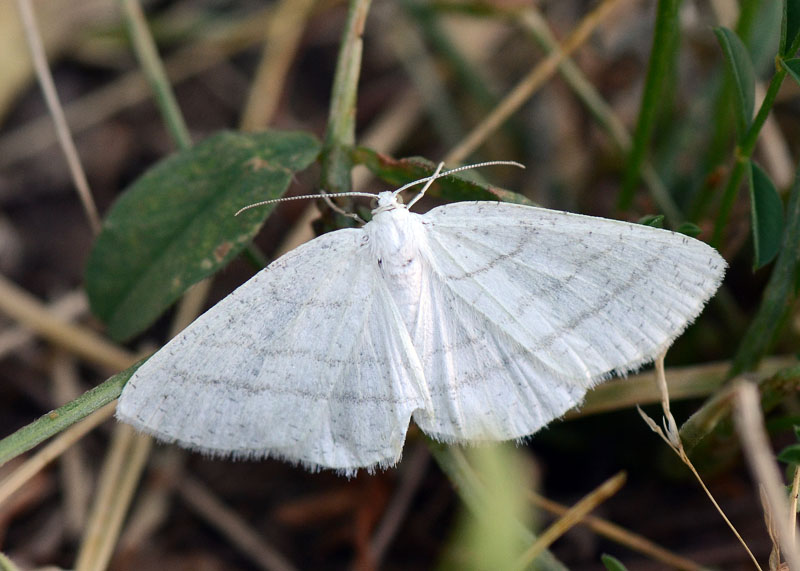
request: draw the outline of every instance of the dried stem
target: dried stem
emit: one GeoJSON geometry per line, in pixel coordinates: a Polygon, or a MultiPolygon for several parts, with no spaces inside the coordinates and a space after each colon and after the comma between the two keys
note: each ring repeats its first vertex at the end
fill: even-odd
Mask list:
{"type": "Polygon", "coordinates": [[[99,215],[91,193],[85,173],[83,169],[62,108],[58,96],[48,64],[41,37],[39,33],[31,0],[17,0],[17,2],[36,73],[47,105],[55,126],[59,142],[68,164],[69,169],[91,229],[94,234],[98,233],[101,225],[99,215]]]}
{"type": "Polygon", "coordinates": [[[662,407],[664,415],[664,428],[660,427],[657,423],[639,408],[639,413],[651,429],[661,437],[691,471],[718,512],[748,553],[756,568],[761,571],[760,565],[740,534],[733,525],[715,499],[690,460],[684,448],[675,420],[670,411],[669,402],[669,397],[664,367],[665,352],[655,360],[656,381],[662,396],[662,407]]]}
{"type": "Polygon", "coordinates": [[[621,472],[606,481],[578,502],[543,532],[520,559],[519,569],[525,569],[549,546],[599,505],[618,492],[627,480],[625,472],[621,472]]]}

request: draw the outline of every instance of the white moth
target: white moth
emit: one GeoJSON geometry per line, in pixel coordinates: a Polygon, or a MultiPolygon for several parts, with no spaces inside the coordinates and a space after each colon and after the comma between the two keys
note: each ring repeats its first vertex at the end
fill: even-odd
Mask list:
{"type": "MultiPolygon", "coordinates": [[[[394,465],[400,458],[410,418],[433,439],[453,443],[508,440],[529,436],[582,401],[587,389],[613,375],[630,372],[655,359],[695,319],[721,282],[727,263],[712,247],[690,237],[642,225],[501,202],[463,202],[440,206],[422,215],[410,212],[398,199],[399,190],[379,193],[371,221],[361,228],[339,230],[320,236],[276,260],[195,321],[141,366],[122,390],[116,417],[153,436],[211,455],[244,458],[278,457],[312,469],[329,468],[345,473],[394,465]]],[[[439,174],[439,169],[427,182],[415,201],[439,174]]]]}

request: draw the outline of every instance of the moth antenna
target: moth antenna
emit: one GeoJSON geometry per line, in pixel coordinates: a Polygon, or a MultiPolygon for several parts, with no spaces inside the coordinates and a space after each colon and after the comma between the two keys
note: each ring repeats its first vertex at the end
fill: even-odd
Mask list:
{"type": "MultiPolygon", "coordinates": [[[[236,217],[241,213],[252,208],[272,204],[297,200],[319,199],[321,198],[330,204],[329,194],[322,191],[320,194],[285,197],[258,202],[244,207],[238,210],[235,214],[236,217]]],[[[344,193],[336,193],[335,196],[350,197],[359,197],[376,198],[374,194],[359,192],[348,192],[344,193]]],[[[346,215],[349,213],[340,212],[346,215]]]]}
{"type": "Polygon", "coordinates": [[[405,208],[409,209],[423,196],[427,190],[440,175],[441,170],[444,166],[444,162],[440,162],[437,167],[434,173],[429,178],[427,182],[420,191],[408,204],[405,208]]]}
{"type": "Polygon", "coordinates": [[[433,175],[410,182],[396,190],[392,193],[395,195],[417,184],[427,183],[421,192],[408,203],[407,208],[409,208],[424,195],[425,192],[435,180],[461,171],[490,166],[502,165],[509,166],[514,166],[525,169],[524,165],[515,161],[507,161],[499,160],[497,161],[490,161],[466,165],[441,172],[444,162],[440,163],[433,175]]]}
{"type": "MultiPolygon", "coordinates": [[[[442,172],[443,162],[439,163],[436,170],[432,175],[410,182],[395,190],[392,194],[396,197],[403,191],[418,184],[426,183],[421,192],[410,201],[405,207],[409,208],[420,199],[435,180],[451,174],[466,170],[488,166],[504,165],[525,168],[524,164],[514,161],[499,161],[490,161],[466,165],[442,172]]],[[[363,222],[358,215],[345,212],[337,206],[333,205],[332,201],[325,196],[332,196],[323,191],[319,194],[285,197],[258,202],[239,209],[235,214],[235,217],[247,210],[260,206],[296,200],[321,199],[325,200],[336,212],[363,222]]],[[[347,192],[343,193],[336,193],[335,196],[348,197],[359,197],[376,198],[374,194],[359,192],[347,192]]]]}
{"type": "Polygon", "coordinates": [[[331,195],[323,190],[320,195],[329,207],[335,212],[341,215],[352,219],[363,225],[367,223],[356,213],[351,213],[346,211],[334,203],[331,199],[331,195]]]}

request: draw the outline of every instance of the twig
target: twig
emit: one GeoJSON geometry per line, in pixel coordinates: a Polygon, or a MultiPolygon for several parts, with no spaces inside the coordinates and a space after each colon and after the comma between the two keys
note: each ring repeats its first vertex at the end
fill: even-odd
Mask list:
{"type": "Polygon", "coordinates": [[[69,169],[91,229],[95,235],[100,231],[100,218],[76,149],[65,118],[51,74],[31,3],[31,0],[17,0],[17,2],[36,73],[47,105],[55,126],[59,142],[68,164],[69,169]]]}
{"type": "Polygon", "coordinates": [[[175,487],[182,483],[184,476],[183,471],[187,452],[175,446],[159,447],[153,454],[148,471],[148,476],[124,530],[120,537],[118,551],[118,556],[122,560],[135,551],[151,537],[157,529],[161,527],[168,516],[175,487]]]}
{"type": "Polygon", "coordinates": [[[780,542],[774,520],[765,489],[763,485],[758,485],[759,497],[764,515],[764,520],[771,543],[772,544],[769,557],[769,567],[770,571],[777,571],[780,564],[780,542]]]}

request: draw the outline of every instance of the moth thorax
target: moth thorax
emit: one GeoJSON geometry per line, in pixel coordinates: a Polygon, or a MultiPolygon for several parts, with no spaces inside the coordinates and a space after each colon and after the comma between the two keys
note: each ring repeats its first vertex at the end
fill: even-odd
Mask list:
{"type": "Polygon", "coordinates": [[[382,276],[391,284],[389,289],[408,326],[416,322],[423,282],[424,266],[425,235],[419,216],[401,207],[377,214],[364,229],[369,232],[374,259],[382,276]]]}

